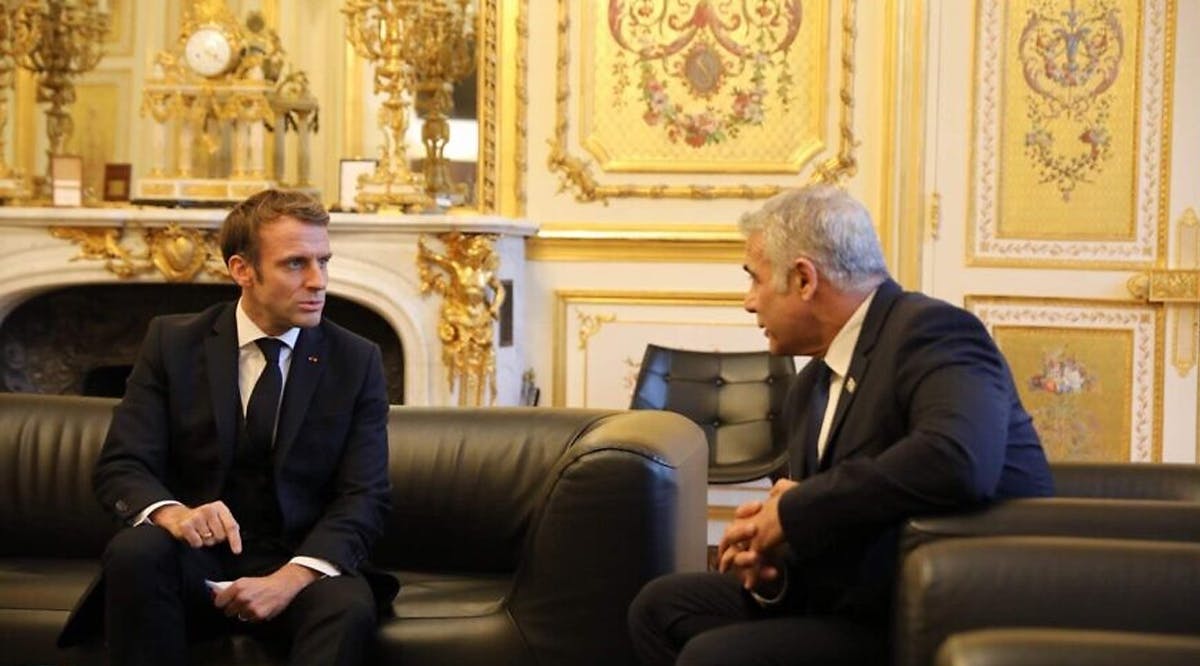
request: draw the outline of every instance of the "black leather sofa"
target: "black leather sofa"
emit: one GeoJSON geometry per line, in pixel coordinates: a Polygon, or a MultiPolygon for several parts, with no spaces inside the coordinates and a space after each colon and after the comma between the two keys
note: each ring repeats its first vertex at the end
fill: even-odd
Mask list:
{"type": "Polygon", "coordinates": [[[942,664],[1105,664],[1200,663],[1181,661],[1181,654],[1196,654],[1200,609],[1200,544],[1181,542],[1036,536],[1006,536],[943,540],[919,547],[905,558],[900,581],[895,630],[896,666],[931,666],[940,647],[942,664]],[[974,631],[999,628],[1040,632],[1033,635],[973,636],[974,631]],[[1106,643],[1114,660],[1082,661],[1088,654],[1104,653],[1106,643]],[[1042,653],[1041,660],[1021,661],[1021,654],[1042,653]]]}
{"type": "MultiPolygon", "coordinates": [[[[390,459],[394,512],[372,559],[403,582],[391,616],[382,620],[374,664],[625,664],[633,661],[625,624],[627,605],[645,581],[669,571],[702,569],[705,565],[706,441],[700,429],[680,415],[654,411],[625,412],[536,408],[465,409],[393,407],[389,419],[390,459]]],[[[0,646],[0,664],[101,664],[99,645],[58,651],[53,642],[70,609],[98,569],[98,558],[110,536],[119,528],[93,499],[89,475],[108,426],[113,401],[103,399],[0,394],[0,646]]],[[[238,636],[196,645],[192,663],[249,664],[283,663],[253,638],[238,636]]]]}

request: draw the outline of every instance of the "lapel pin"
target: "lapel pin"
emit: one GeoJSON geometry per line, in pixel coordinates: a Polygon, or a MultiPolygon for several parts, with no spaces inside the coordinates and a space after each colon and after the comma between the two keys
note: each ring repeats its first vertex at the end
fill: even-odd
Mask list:
{"type": "Polygon", "coordinates": [[[317,356],[308,356],[307,359],[310,363],[314,363],[312,364],[318,363],[319,359],[317,356]]]}
{"type": "Polygon", "coordinates": [[[856,383],[855,378],[851,377],[846,380],[846,390],[849,394],[853,394],[856,389],[856,383]]]}

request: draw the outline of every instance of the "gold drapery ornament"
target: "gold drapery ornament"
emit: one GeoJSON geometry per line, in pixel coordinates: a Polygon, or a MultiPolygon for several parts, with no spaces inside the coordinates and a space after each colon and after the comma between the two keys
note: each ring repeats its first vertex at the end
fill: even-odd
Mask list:
{"type": "Polygon", "coordinates": [[[70,241],[80,246],[79,253],[71,261],[93,260],[104,261],[104,269],[124,280],[157,270],[168,282],[190,282],[202,273],[228,280],[228,276],[217,242],[217,231],[182,228],[176,223],[164,227],[138,229],[140,238],[138,243],[129,243],[121,227],[51,227],[50,232],[53,237],[70,241]]]}
{"type": "Polygon", "coordinates": [[[485,384],[489,390],[488,404],[494,403],[497,391],[495,377],[494,324],[506,296],[505,289],[496,275],[500,261],[494,250],[495,234],[468,234],[449,232],[438,236],[445,249],[444,254],[432,249],[424,235],[419,239],[417,259],[421,293],[435,292],[442,297],[438,330],[450,391],[458,389],[458,405],[482,405],[485,384]]]}

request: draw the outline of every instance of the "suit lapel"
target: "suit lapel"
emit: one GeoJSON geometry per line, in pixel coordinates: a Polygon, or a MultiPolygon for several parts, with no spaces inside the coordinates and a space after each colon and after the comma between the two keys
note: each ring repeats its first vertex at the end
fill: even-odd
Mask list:
{"type": "Polygon", "coordinates": [[[880,285],[868,310],[843,384],[821,462],[821,469],[827,469],[835,460],[843,458],[862,446],[866,442],[839,442],[838,438],[847,414],[867,376],[872,351],[878,340],[884,324],[896,300],[902,293],[901,287],[889,278],[880,285]]]}
{"type": "Polygon", "coordinates": [[[214,323],[211,335],[205,340],[205,354],[211,402],[213,407],[213,415],[218,435],[222,464],[227,467],[232,461],[237,438],[238,418],[240,411],[238,373],[238,348],[234,304],[227,307],[220,313],[214,323]]]}
{"type": "Polygon", "coordinates": [[[277,468],[281,464],[297,435],[308,409],[326,362],[326,344],[323,329],[318,326],[301,330],[294,349],[282,399],[275,443],[276,453],[275,459],[277,468]]]}

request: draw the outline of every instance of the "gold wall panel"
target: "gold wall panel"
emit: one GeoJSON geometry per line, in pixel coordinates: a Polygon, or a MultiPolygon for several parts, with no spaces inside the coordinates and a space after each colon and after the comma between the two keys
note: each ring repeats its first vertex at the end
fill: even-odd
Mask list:
{"type": "Polygon", "coordinates": [[[671,347],[711,350],[762,350],[766,345],[752,315],[742,310],[743,294],[733,293],[562,290],[555,293],[553,406],[627,408],[646,345],[652,343],[671,347]]]}
{"type": "Polygon", "coordinates": [[[104,50],[106,56],[128,56],[133,55],[134,31],[133,20],[134,15],[133,4],[136,0],[111,0],[108,4],[110,16],[110,29],[104,40],[104,50]]]}
{"type": "Polygon", "coordinates": [[[767,0],[750,4],[693,3],[679,0],[624,2],[589,2],[581,17],[580,99],[582,143],[604,171],[797,173],[824,146],[827,99],[829,18],[827,1],[792,2],[767,0]]]}
{"type": "MultiPolygon", "coordinates": [[[[578,202],[606,202],[610,198],[764,198],[780,192],[781,184],[733,184],[699,176],[690,184],[615,183],[605,176],[610,170],[768,175],[783,172],[799,173],[806,164],[813,167],[807,177],[820,182],[841,182],[857,173],[853,116],[857,0],[763,0],[757,3],[691,3],[678,0],[640,0],[634,3],[593,3],[558,0],[555,125],[546,165],[578,202]],[[729,47],[722,35],[742,24],[744,18],[717,27],[709,13],[755,14],[760,9],[777,19],[771,33],[778,36],[777,25],[789,26],[793,9],[801,14],[800,31],[806,21],[833,23],[834,7],[840,8],[840,26],[815,35],[817,56],[824,59],[826,50],[840,54],[839,64],[819,70],[813,62],[798,74],[812,77],[800,83],[789,59],[788,70],[763,64],[763,58],[730,69],[719,58],[717,49],[729,47]],[[645,49],[645,39],[662,39],[664,30],[678,31],[689,15],[697,24],[696,34],[682,31],[690,46],[675,65],[651,71],[659,85],[642,84],[641,99],[617,91],[637,84],[643,75],[636,54],[626,55],[623,75],[616,46],[608,46],[613,62],[598,66],[589,59],[602,56],[593,48],[585,51],[583,35],[611,34],[608,8],[615,17],[631,12],[659,26],[634,41],[645,49]],[[807,85],[802,99],[813,104],[826,99],[823,109],[809,109],[799,132],[808,132],[810,119],[836,112],[836,120],[818,123],[817,134],[805,135],[779,151],[788,158],[762,157],[768,151],[765,137],[796,131],[789,115],[775,117],[779,113],[758,89],[734,91],[726,73],[761,66],[763,76],[750,78],[777,97],[781,87],[788,90],[789,99],[807,85]],[[637,145],[616,134],[636,128],[646,143],[637,145]],[[768,121],[783,124],[755,134],[768,121]],[[574,58],[584,52],[583,62],[573,68],[574,58]],[[610,103],[615,95],[622,98],[619,108],[610,103]],[[834,44],[824,36],[838,34],[834,44]],[[685,85],[692,100],[684,101],[685,85]],[[606,76],[607,87],[595,77],[606,76]],[[758,156],[747,146],[757,146],[758,156]],[[579,153],[591,150],[591,158],[579,153]]],[[[789,101],[788,115],[799,105],[789,101]]]]}
{"type": "Polygon", "coordinates": [[[1049,457],[1054,461],[1154,462],[1161,461],[1163,318],[1161,308],[1107,301],[981,297],[967,296],[967,307],[982,319],[1008,360],[1022,401],[1034,420],[1049,457]]]}
{"type": "Polygon", "coordinates": [[[970,241],[967,260],[975,265],[1084,265],[1100,267],[1128,267],[1160,261],[1165,246],[1166,186],[1169,180],[1170,101],[1173,70],[1173,0],[1099,0],[1082,4],[1073,0],[979,0],[977,7],[973,115],[970,241]]]}
{"type": "MultiPolygon", "coordinates": [[[[85,189],[90,189],[98,199],[103,196],[104,163],[122,161],[117,159],[119,137],[125,136],[122,132],[121,121],[127,108],[127,87],[115,82],[75,83],[76,101],[68,110],[74,123],[74,132],[63,148],[67,154],[80,155],[83,159],[83,181],[85,189]]],[[[123,147],[122,154],[126,154],[123,147]]]]}

